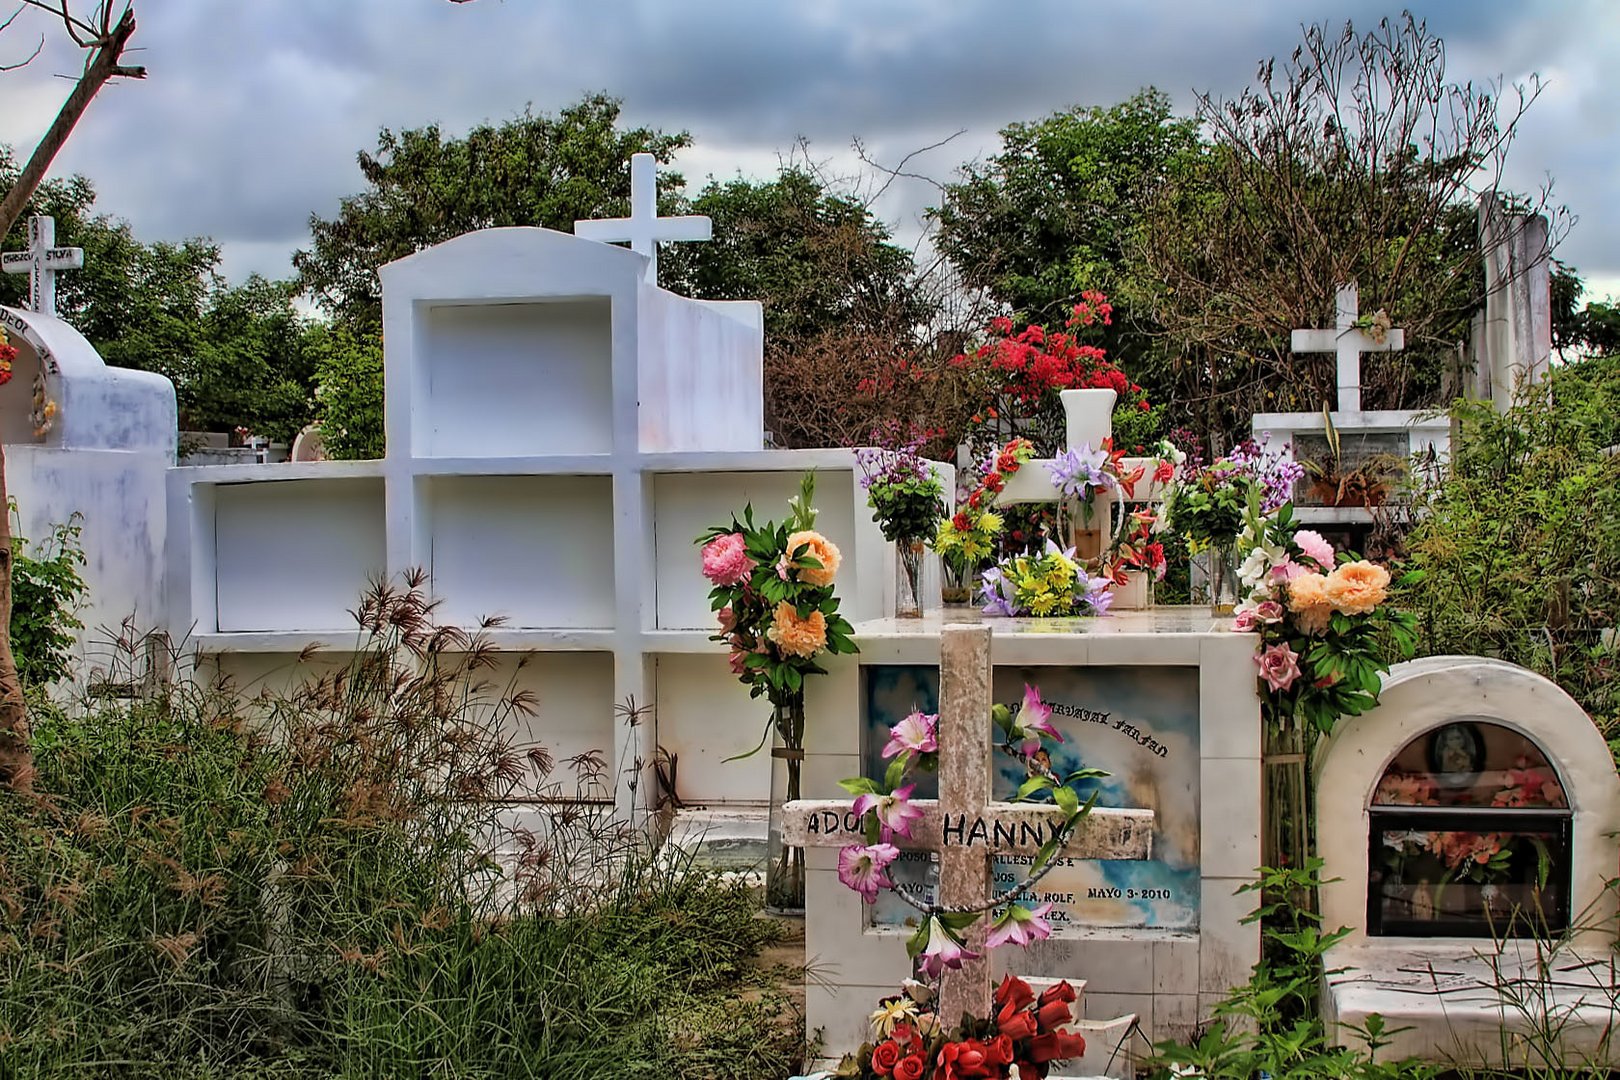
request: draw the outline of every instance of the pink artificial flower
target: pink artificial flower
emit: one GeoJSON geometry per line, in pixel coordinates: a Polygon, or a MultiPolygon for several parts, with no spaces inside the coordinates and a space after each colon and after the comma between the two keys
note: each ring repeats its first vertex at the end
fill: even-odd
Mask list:
{"type": "Polygon", "coordinates": [[[1260,676],[1273,692],[1286,692],[1301,674],[1298,664],[1299,656],[1286,643],[1278,643],[1267,648],[1254,658],[1260,670],[1260,676]]]}
{"type": "Polygon", "coordinates": [[[728,634],[736,628],[736,617],[731,605],[721,607],[717,614],[721,634],[728,634]]]}
{"type": "Polygon", "coordinates": [[[1257,605],[1253,613],[1265,624],[1275,624],[1281,622],[1285,615],[1285,610],[1280,602],[1273,600],[1266,600],[1257,605]]]}
{"type": "Polygon", "coordinates": [[[1053,904],[1047,903],[1030,910],[1018,904],[1009,905],[1002,917],[993,925],[986,938],[985,947],[991,950],[1007,943],[1025,947],[1034,940],[1044,940],[1050,936],[1052,928],[1045,918],[1053,904]]]}
{"type": "Polygon", "coordinates": [[[792,561],[789,553],[784,553],[779,559],[776,564],[776,573],[780,580],[787,581],[791,580],[792,565],[792,561]]]}
{"type": "Polygon", "coordinates": [[[1294,561],[1289,557],[1285,555],[1281,560],[1272,566],[1269,573],[1273,580],[1282,581],[1289,581],[1307,572],[1309,568],[1294,561]]]}
{"type": "Polygon", "coordinates": [[[924,816],[924,811],[908,802],[916,784],[911,784],[897,789],[889,795],[864,794],[856,798],[852,810],[857,819],[863,818],[868,811],[875,811],[881,830],[882,839],[888,841],[894,835],[911,838],[911,824],[924,816]]]}
{"type": "Polygon", "coordinates": [[[1323,573],[1334,569],[1335,552],[1333,546],[1316,531],[1307,529],[1296,532],[1292,538],[1303,554],[1314,562],[1323,573]]]}
{"type": "Polygon", "coordinates": [[[1235,632],[1245,633],[1257,631],[1262,623],[1256,609],[1244,609],[1235,614],[1231,628],[1235,632]]]}
{"type": "Polygon", "coordinates": [[[1039,690],[1026,683],[1022,706],[1018,714],[1018,724],[1026,731],[1036,731],[1061,742],[1062,736],[1049,721],[1053,711],[1040,697],[1039,690]]]}
{"type": "Polygon", "coordinates": [[[881,843],[869,846],[855,845],[843,848],[838,856],[838,875],[840,882],[861,894],[867,904],[875,903],[879,889],[895,887],[893,883],[883,872],[900,854],[899,849],[890,844],[881,843]]]}
{"type": "Polygon", "coordinates": [[[729,586],[737,584],[749,577],[756,565],[746,553],[746,541],[740,533],[718,535],[701,549],[702,572],[714,585],[729,586]]]}
{"type": "Polygon", "coordinates": [[[920,968],[929,979],[938,979],[946,969],[960,969],[965,961],[979,958],[979,954],[971,952],[942,924],[935,918],[931,918],[928,928],[929,932],[928,943],[920,957],[920,968]]]}
{"type": "Polygon", "coordinates": [[[937,734],[938,714],[924,714],[915,710],[892,727],[890,737],[880,755],[885,759],[892,758],[905,751],[910,751],[917,754],[932,753],[938,751],[937,734]]]}
{"type": "Polygon", "coordinates": [[[745,662],[750,652],[741,648],[733,647],[728,658],[731,674],[741,677],[746,671],[745,662]]]}

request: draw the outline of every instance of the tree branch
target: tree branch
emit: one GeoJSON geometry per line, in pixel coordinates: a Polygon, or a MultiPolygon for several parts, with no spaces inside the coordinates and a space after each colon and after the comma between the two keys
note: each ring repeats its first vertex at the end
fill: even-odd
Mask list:
{"type": "MultiPolygon", "coordinates": [[[[7,235],[48,171],[55,157],[101,87],[112,78],[145,78],[145,67],[121,65],[122,56],[136,28],[132,7],[127,7],[109,34],[90,41],[89,47],[93,48],[83,74],[20,174],[16,182],[0,204],[0,239],[7,235]]],[[[59,12],[71,30],[75,24],[83,26],[68,13],[67,0],[62,0],[59,12]]],[[[26,4],[50,11],[58,10],[40,0],[22,0],[26,4]]]]}

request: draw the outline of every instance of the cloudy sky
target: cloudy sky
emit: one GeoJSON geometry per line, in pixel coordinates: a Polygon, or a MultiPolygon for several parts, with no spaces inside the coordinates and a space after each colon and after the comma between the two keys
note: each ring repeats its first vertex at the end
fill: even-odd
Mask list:
{"type": "MultiPolygon", "coordinates": [[[[696,143],[677,162],[690,183],[736,175],[767,176],[801,136],[834,167],[851,162],[848,146],[858,136],[879,161],[891,162],[960,130],[964,134],[911,163],[911,169],[947,180],[960,162],[993,151],[999,126],[1077,104],[1111,104],[1152,83],[1190,110],[1194,89],[1234,95],[1250,82],[1259,59],[1292,51],[1304,22],[1367,25],[1400,9],[1359,0],[1152,0],[1098,5],[1052,0],[472,0],[136,0],[138,54],[150,77],[106,89],[57,161],[56,172],[81,171],[95,183],[103,210],[128,218],[144,241],[210,235],[223,246],[230,275],[287,273],[312,211],[331,216],[340,197],[360,189],[355,151],[374,145],[377,130],[439,123],[452,133],[532,107],[550,112],[595,89],[620,96],[629,121],[691,132],[696,143]]],[[[1620,292],[1620,0],[1444,0],[1412,6],[1448,44],[1448,74],[1460,79],[1544,77],[1547,88],[1524,122],[1508,181],[1522,189],[1548,178],[1579,221],[1558,254],[1581,270],[1596,293],[1620,292]]],[[[43,33],[52,43],[33,66],[0,76],[0,140],[30,149],[65,96],[78,61],[45,18],[28,12],[0,40],[0,61],[17,58],[43,33]]],[[[933,189],[915,181],[895,188],[878,207],[902,236],[912,236],[933,189]]]]}

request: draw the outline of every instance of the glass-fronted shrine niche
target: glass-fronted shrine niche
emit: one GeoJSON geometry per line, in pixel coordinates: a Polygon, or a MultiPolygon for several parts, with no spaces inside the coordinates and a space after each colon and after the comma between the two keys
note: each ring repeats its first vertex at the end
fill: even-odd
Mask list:
{"type": "Polygon", "coordinates": [[[1541,749],[1527,737],[1498,723],[1464,718],[1431,729],[1404,745],[1380,778],[1369,805],[1368,933],[1372,935],[1498,937],[1554,934],[1568,928],[1570,915],[1570,808],[1561,779],[1541,749]]]}

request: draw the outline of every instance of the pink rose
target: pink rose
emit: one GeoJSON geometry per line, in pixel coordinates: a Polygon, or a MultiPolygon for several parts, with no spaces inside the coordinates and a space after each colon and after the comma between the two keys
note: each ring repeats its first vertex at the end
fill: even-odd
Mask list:
{"type": "Polygon", "coordinates": [[[1286,692],[1301,674],[1298,664],[1298,655],[1286,644],[1280,643],[1267,648],[1254,658],[1260,673],[1260,677],[1273,692],[1286,692]]]}
{"type": "Polygon", "coordinates": [[[1314,530],[1300,530],[1294,534],[1293,541],[1305,556],[1313,561],[1324,573],[1334,568],[1335,552],[1333,546],[1314,530]]]}
{"type": "Polygon", "coordinates": [[[1281,603],[1275,600],[1267,600],[1262,602],[1255,608],[1254,612],[1261,622],[1268,624],[1276,624],[1284,618],[1285,612],[1281,603]]]}
{"type": "Polygon", "coordinates": [[[748,578],[756,565],[746,552],[746,541],[740,533],[719,535],[703,547],[701,553],[703,575],[718,586],[732,586],[748,578]]]}
{"type": "Polygon", "coordinates": [[[1307,572],[1308,568],[1286,556],[1281,561],[1273,565],[1270,571],[1270,575],[1274,580],[1283,581],[1289,581],[1307,572]]]}
{"type": "Polygon", "coordinates": [[[731,605],[726,605],[720,609],[717,614],[720,632],[727,635],[736,628],[736,617],[731,605]]]}
{"type": "Polygon", "coordinates": [[[730,653],[729,658],[730,672],[736,676],[741,676],[746,672],[745,661],[750,652],[734,647],[730,653]]]}
{"type": "Polygon", "coordinates": [[[1231,629],[1236,632],[1254,632],[1260,627],[1261,621],[1256,610],[1250,609],[1237,612],[1234,618],[1231,629]]]}

